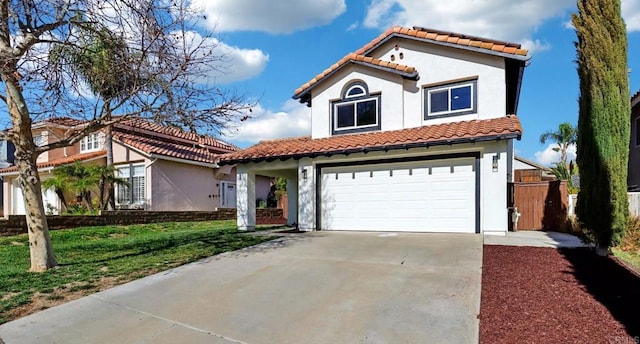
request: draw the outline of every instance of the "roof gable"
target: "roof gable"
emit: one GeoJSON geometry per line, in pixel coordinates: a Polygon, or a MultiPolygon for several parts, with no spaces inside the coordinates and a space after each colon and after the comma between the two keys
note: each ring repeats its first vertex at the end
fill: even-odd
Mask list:
{"type": "Polygon", "coordinates": [[[418,78],[418,72],[414,67],[397,64],[393,62],[384,61],[368,56],[379,47],[392,38],[399,37],[442,46],[472,51],[485,54],[494,55],[518,61],[528,61],[530,57],[527,50],[521,48],[520,44],[505,42],[461,34],[418,27],[408,28],[394,26],[383,33],[353,53],[348,54],[335,64],[328,68],[300,87],[294,93],[293,98],[305,103],[310,100],[310,91],[322,81],[349,63],[354,63],[390,71],[397,73],[405,73],[402,77],[413,78],[418,78]]]}
{"type": "Polygon", "coordinates": [[[392,73],[397,74],[407,79],[418,79],[418,73],[416,68],[392,62],[382,60],[354,53],[350,53],[335,64],[328,68],[295,91],[293,98],[296,99],[300,98],[303,94],[310,91],[316,86],[318,82],[330,76],[349,64],[354,64],[389,72],[392,73]]]}
{"type": "Polygon", "coordinates": [[[526,49],[522,49],[520,44],[501,41],[486,38],[432,29],[414,26],[413,28],[407,28],[398,26],[394,26],[386,31],[358,50],[355,53],[367,55],[385,42],[394,37],[402,37],[415,40],[423,41],[428,43],[475,51],[492,55],[497,55],[509,58],[521,60],[528,60],[530,57],[526,49]]]}

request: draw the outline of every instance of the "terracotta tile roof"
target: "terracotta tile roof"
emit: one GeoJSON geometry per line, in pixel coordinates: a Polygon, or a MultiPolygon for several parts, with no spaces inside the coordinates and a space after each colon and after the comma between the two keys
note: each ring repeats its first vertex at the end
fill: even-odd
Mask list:
{"type": "MultiPolygon", "coordinates": [[[[343,58],[337,63],[333,65],[299,88],[295,92],[293,98],[298,99],[313,85],[351,60],[353,56],[362,56],[363,58],[374,49],[394,36],[427,41],[437,44],[446,45],[465,49],[469,49],[490,54],[498,54],[511,57],[517,59],[528,60],[529,58],[527,49],[522,49],[520,44],[506,42],[456,33],[425,28],[419,27],[407,28],[398,26],[394,26],[383,33],[359,49],[343,58]]],[[[390,62],[376,60],[385,63],[392,63],[390,62]]],[[[372,65],[382,65],[376,62],[372,65]]]]}
{"type": "Polygon", "coordinates": [[[395,73],[407,78],[418,78],[418,71],[413,67],[382,60],[354,53],[350,53],[344,57],[335,64],[328,68],[308,82],[303,85],[295,91],[294,99],[310,87],[322,79],[335,72],[350,63],[365,65],[395,73]]]}
{"type": "Polygon", "coordinates": [[[501,53],[521,58],[528,57],[528,50],[522,49],[520,44],[506,42],[473,36],[415,26],[412,28],[407,28],[398,26],[394,26],[386,31],[363,47],[356,51],[356,54],[367,54],[381,43],[393,36],[422,39],[435,42],[446,43],[468,48],[479,48],[489,53],[501,53]]]}
{"type": "Polygon", "coordinates": [[[219,155],[232,152],[239,151],[238,147],[209,136],[191,133],[175,127],[164,126],[142,119],[128,119],[114,125],[113,130],[113,138],[117,141],[139,150],[149,155],[159,155],[174,158],[212,164],[215,163],[219,155]]]}
{"type": "MultiPolygon", "coordinates": [[[[98,158],[102,157],[106,157],[106,151],[98,151],[81,154],[74,155],[51,160],[37,164],[38,169],[42,168],[59,166],[72,163],[76,161],[86,160],[98,158]]],[[[17,166],[13,166],[2,169],[0,169],[0,173],[17,172],[18,170],[17,166]]]]}
{"type": "Polygon", "coordinates": [[[175,141],[171,141],[159,140],[155,138],[114,131],[113,136],[115,140],[139,150],[150,155],[152,154],[187,160],[208,163],[212,164],[216,162],[217,158],[221,153],[220,151],[213,151],[203,146],[195,144],[187,144],[175,141]]]}
{"type": "Polygon", "coordinates": [[[137,131],[134,129],[138,129],[152,133],[164,135],[167,137],[190,141],[190,142],[210,147],[219,149],[219,153],[225,153],[239,150],[239,147],[210,136],[189,132],[176,127],[165,126],[154,123],[147,120],[135,118],[125,120],[114,125],[114,130],[125,131],[137,131]]]}
{"type": "Polygon", "coordinates": [[[265,141],[238,152],[227,154],[221,157],[220,164],[244,163],[244,162],[307,157],[326,156],[340,154],[381,150],[401,149],[458,143],[491,140],[502,138],[519,138],[522,133],[521,125],[517,116],[507,116],[494,119],[465,121],[433,125],[399,130],[335,136],[326,138],[314,139],[307,137],[265,141]]]}
{"type": "Polygon", "coordinates": [[[68,127],[72,127],[82,125],[86,123],[86,121],[76,119],[68,117],[51,117],[36,123],[35,125],[39,124],[41,123],[45,125],[48,123],[56,125],[68,127]]]}

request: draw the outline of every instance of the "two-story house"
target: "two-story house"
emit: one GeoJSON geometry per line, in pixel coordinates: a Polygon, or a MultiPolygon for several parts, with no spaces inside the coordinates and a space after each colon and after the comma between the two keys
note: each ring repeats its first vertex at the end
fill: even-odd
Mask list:
{"type": "Polygon", "coordinates": [[[430,29],[393,27],[355,52],[349,54],[296,90],[293,97],[311,107],[312,136],[262,142],[245,150],[229,154],[222,158],[220,164],[237,164],[238,202],[238,225],[241,230],[255,227],[255,174],[286,176],[289,205],[290,222],[297,222],[300,230],[349,230],[382,231],[450,232],[505,234],[508,228],[507,183],[512,180],[514,140],[521,138],[522,128],[516,115],[524,69],[530,57],[520,45],[430,29]]]}
{"type": "MultiPolygon", "coordinates": [[[[128,119],[113,125],[113,158],[117,176],[126,181],[126,185],[115,185],[116,206],[121,209],[137,209],[163,211],[209,211],[218,208],[234,208],[236,204],[235,166],[218,166],[217,161],[221,155],[239,150],[236,146],[213,137],[187,132],[177,128],[158,125],[142,119],[128,119]]],[[[85,164],[106,165],[106,153],[104,145],[104,133],[99,131],[86,136],[78,144],[48,151],[40,155],[37,160],[38,171],[42,180],[49,178],[55,167],[79,161],[85,164]]],[[[55,142],[86,126],[88,122],[67,118],[51,118],[33,124],[34,143],[38,145],[55,142]]],[[[18,215],[26,213],[21,189],[16,181],[18,174],[16,165],[0,168],[0,174],[3,178],[4,215],[18,215]]],[[[56,214],[61,212],[62,204],[53,189],[43,190],[43,199],[47,213],[56,214]]],[[[258,177],[258,198],[266,199],[270,186],[270,178],[258,177]]],[[[65,199],[72,200],[76,197],[71,193],[65,199]]]]}
{"type": "Polygon", "coordinates": [[[631,114],[630,118],[631,124],[631,132],[629,152],[628,173],[628,189],[635,192],[640,191],[640,90],[631,97],[631,114]]]}

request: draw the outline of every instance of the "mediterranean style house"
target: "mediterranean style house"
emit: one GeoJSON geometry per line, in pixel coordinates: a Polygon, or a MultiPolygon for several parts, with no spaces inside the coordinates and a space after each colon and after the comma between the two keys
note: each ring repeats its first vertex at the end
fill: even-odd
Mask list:
{"type": "Polygon", "coordinates": [[[631,122],[631,131],[628,168],[628,189],[635,192],[640,191],[640,90],[631,98],[631,114],[630,118],[631,122]]]}
{"type": "Polygon", "coordinates": [[[290,223],[305,231],[325,230],[400,231],[478,233],[504,235],[508,228],[507,185],[513,178],[514,140],[521,139],[522,129],[517,114],[523,72],[531,56],[517,44],[418,27],[393,27],[353,53],[347,55],[297,89],[292,97],[311,107],[312,136],[266,141],[241,151],[230,153],[221,158],[220,165],[237,165],[238,201],[238,227],[246,230],[255,227],[256,175],[282,176],[287,178],[290,223]]]}
{"type": "MultiPolygon", "coordinates": [[[[218,208],[236,208],[236,186],[235,167],[229,165],[221,167],[216,163],[221,155],[239,150],[235,146],[215,138],[184,131],[178,128],[162,126],[142,119],[128,119],[113,125],[113,146],[114,164],[117,176],[129,182],[125,186],[115,185],[116,206],[120,209],[136,209],[162,211],[209,211],[218,208]]],[[[85,137],[78,143],[68,147],[55,149],[41,154],[37,160],[38,171],[42,180],[48,179],[55,167],[79,161],[85,164],[106,164],[106,155],[103,132],[95,132],[85,137]]],[[[59,140],[70,133],[85,126],[86,122],[69,118],[50,118],[33,124],[34,143],[41,145],[59,140]]],[[[3,181],[3,201],[4,215],[20,215],[25,213],[23,196],[16,180],[18,174],[16,166],[6,166],[0,170],[3,181]]],[[[42,190],[45,208],[49,214],[60,214],[62,205],[54,190],[42,190]]],[[[266,199],[270,186],[270,178],[258,177],[258,197],[266,199]]],[[[76,195],[69,195],[70,200],[76,195]]],[[[10,146],[5,141],[4,146],[10,146]]]]}

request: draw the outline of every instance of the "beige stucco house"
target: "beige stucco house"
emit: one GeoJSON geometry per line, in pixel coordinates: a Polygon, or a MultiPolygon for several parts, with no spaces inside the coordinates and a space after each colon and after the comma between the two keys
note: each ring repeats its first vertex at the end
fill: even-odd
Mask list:
{"type": "MultiPolygon", "coordinates": [[[[138,209],[160,211],[209,211],[218,208],[236,208],[235,166],[218,166],[217,162],[221,154],[237,151],[237,147],[213,137],[187,132],[178,128],[162,126],[140,119],[129,119],[113,125],[113,138],[114,165],[118,176],[128,181],[128,186],[116,186],[116,206],[121,209],[138,209]]],[[[79,161],[88,164],[106,164],[106,155],[103,132],[96,132],[85,137],[77,144],[43,153],[36,159],[41,179],[47,179],[55,167],[79,161]]],[[[86,122],[68,118],[50,118],[33,125],[34,142],[39,145],[54,142],[63,138],[71,132],[85,126],[86,122]]],[[[16,180],[18,173],[15,165],[0,169],[3,182],[4,215],[19,215],[25,213],[23,196],[16,180]]],[[[43,190],[43,199],[47,213],[58,214],[61,210],[61,203],[54,190],[43,190]]],[[[257,193],[259,198],[266,199],[270,186],[270,178],[259,176],[257,193]]]]}

